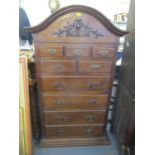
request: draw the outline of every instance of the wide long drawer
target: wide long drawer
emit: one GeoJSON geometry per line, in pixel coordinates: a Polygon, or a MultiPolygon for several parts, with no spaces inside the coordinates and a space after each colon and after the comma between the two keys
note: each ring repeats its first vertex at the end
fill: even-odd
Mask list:
{"type": "Polygon", "coordinates": [[[42,91],[47,92],[62,92],[75,91],[89,92],[98,93],[109,93],[110,84],[111,80],[111,76],[42,76],[41,79],[42,91]]]}
{"type": "Polygon", "coordinates": [[[44,111],[45,120],[45,124],[48,125],[62,125],[66,124],[64,125],[86,124],[104,124],[105,122],[105,113],[106,115],[105,111],[101,111],[102,110],[98,111],[66,111],[64,112],[60,111],[62,112],[54,111],[50,112],[48,111],[44,111]]]}
{"type": "Polygon", "coordinates": [[[87,125],[83,126],[79,125],[81,126],[53,126],[55,127],[47,126],[45,127],[45,131],[46,137],[58,138],[61,137],[59,138],[75,137],[90,137],[99,136],[103,135],[103,127],[105,126],[101,125],[87,125]]]}
{"type": "Polygon", "coordinates": [[[65,94],[61,95],[55,94],[46,94],[42,96],[44,110],[58,110],[75,109],[98,109],[100,108],[105,109],[107,104],[108,96],[109,95],[95,94],[97,95],[91,94],[93,95],[74,94],[65,94]]]}

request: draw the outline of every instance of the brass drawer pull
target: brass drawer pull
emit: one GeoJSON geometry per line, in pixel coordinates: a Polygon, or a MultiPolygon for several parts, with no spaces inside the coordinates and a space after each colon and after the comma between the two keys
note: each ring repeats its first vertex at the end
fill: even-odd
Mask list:
{"type": "Polygon", "coordinates": [[[100,55],[105,56],[110,53],[108,52],[110,51],[104,50],[102,50],[98,52],[100,55]]]}
{"type": "Polygon", "coordinates": [[[90,128],[86,128],[88,129],[85,129],[85,133],[89,135],[93,134],[94,130],[95,129],[90,128]]]}
{"type": "Polygon", "coordinates": [[[64,123],[66,118],[64,117],[66,116],[59,116],[55,118],[55,121],[58,123],[64,123]]]}
{"type": "Polygon", "coordinates": [[[56,50],[55,49],[52,49],[48,50],[48,52],[50,55],[54,55],[56,52],[56,50]]]}
{"type": "Polygon", "coordinates": [[[94,89],[99,87],[99,82],[91,82],[88,84],[89,88],[94,89]]]}
{"type": "Polygon", "coordinates": [[[64,105],[65,101],[64,103],[64,100],[57,100],[53,102],[55,105],[60,106],[64,105]]]}
{"type": "Polygon", "coordinates": [[[92,66],[91,64],[91,70],[95,70],[100,69],[101,66],[97,64],[93,64],[92,66]]]}
{"type": "Polygon", "coordinates": [[[63,136],[65,132],[64,129],[57,129],[59,130],[55,130],[54,133],[59,136],[63,136]]]}
{"type": "Polygon", "coordinates": [[[74,56],[80,56],[82,53],[83,52],[79,49],[77,49],[73,52],[74,54],[74,56]]]}
{"type": "Polygon", "coordinates": [[[96,105],[97,101],[96,99],[90,99],[88,102],[89,105],[96,105]]]}
{"type": "Polygon", "coordinates": [[[58,64],[57,64],[53,66],[53,69],[58,72],[65,70],[64,69],[64,67],[62,65],[58,64]]]}
{"type": "Polygon", "coordinates": [[[92,122],[96,120],[96,116],[92,115],[89,115],[85,116],[85,119],[90,122],[92,122]]]}
{"type": "Polygon", "coordinates": [[[51,85],[53,86],[58,90],[62,90],[64,87],[64,83],[62,82],[55,82],[51,85]]]}

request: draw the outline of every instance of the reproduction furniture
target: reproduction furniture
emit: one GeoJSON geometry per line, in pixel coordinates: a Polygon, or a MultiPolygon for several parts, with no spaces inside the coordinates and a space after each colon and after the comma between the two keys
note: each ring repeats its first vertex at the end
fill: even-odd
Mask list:
{"type": "Polygon", "coordinates": [[[22,155],[32,155],[32,142],[31,127],[30,110],[29,94],[28,79],[28,71],[27,58],[25,57],[20,57],[19,60],[19,154],[22,155]]]}
{"type": "Polygon", "coordinates": [[[125,35],[127,32],[120,30],[111,24],[111,23],[106,17],[96,10],[86,6],[75,5],[66,7],[59,10],[35,27],[27,28],[27,30],[33,34],[35,49],[36,74],[39,90],[39,105],[41,129],[41,138],[40,147],[59,146],[88,145],[94,145],[109,144],[106,134],[106,127],[107,109],[110,99],[110,97],[115,68],[115,57],[119,41],[119,37],[125,35]]]}

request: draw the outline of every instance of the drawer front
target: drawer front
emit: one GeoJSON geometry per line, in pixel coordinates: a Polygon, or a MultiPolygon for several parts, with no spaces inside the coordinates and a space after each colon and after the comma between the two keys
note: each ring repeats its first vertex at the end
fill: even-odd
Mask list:
{"type": "Polygon", "coordinates": [[[47,60],[41,60],[39,64],[40,64],[40,67],[41,73],[72,73],[76,72],[76,67],[77,69],[76,65],[76,61],[66,60],[68,61],[62,60],[51,60],[53,61],[47,60]]]}
{"type": "Polygon", "coordinates": [[[67,46],[66,49],[66,56],[69,57],[89,57],[90,53],[90,47],[82,47],[78,46],[80,47],[71,46],[67,46]]]}
{"type": "Polygon", "coordinates": [[[45,117],[45,121],[46,125],[62,125],[79,124],[104,124],[105,118],[105,111],[99,111],[95,112],[90,111],[84,112],[75,112],[77,111],[71,112],[70,111],[64,112],[46,112],[48,111],[44,112],[45,117]]]}
{"type": "Polygon", "coordinates": [[[61,92],[76,91],[80,91],[96,93],[105,93],[109,92],[110,83],[111,81],[111,77],[109,76],[90,76],[92,77],[86,76],[74,76],[70,77],[58,76],[47,77],[43,76],[41,81],[42,83],[42,90],[45,92],[61,92]]]}
{"type": "Polygon", "coordinates": [[[41,44],[38,48],[39,52],[39,56],[42,57],[63,57],[63,47],[61,46],[53,46],[55,45],[51,46],[53,45],[49,46],[51,45],[47,46],[49,45],[45,46],[47,45],[41,46],[41,44]]]}
{"type": "Polygon", "coordinates": [[[76,94],[78,95],[44,95],[43,98],[43,106],[45,110],[58,110],[77,109],[91,109],[100,108],[105,109],[107,104],[108,99],[108,95],[80,95],[76,94]]]}
{"type": "Polygon", "coordinates": [[[97,58],[114,58],[115,49],[113,48],[109,48],[101,47],[95,46],[97,47],[92,47],[92,57],[97,58]]]}
{"type": "Polygon", "coordinates": [[[68,137],[88,137],[99,136],[103,135],[103,125],[95,125],[97,126],[92,125],[89,125],[85,126],[65,126],[61,127],[63,126],[51,127],[45,127],[45,132],[47,137],[65,137],[63,138],[68,137]]]}
{"type": "Polygon", "coordinates": [[[79,61],[79,72],[83,72],[96,73],[111,73],[112,69],[112,61],[79,61]]]}

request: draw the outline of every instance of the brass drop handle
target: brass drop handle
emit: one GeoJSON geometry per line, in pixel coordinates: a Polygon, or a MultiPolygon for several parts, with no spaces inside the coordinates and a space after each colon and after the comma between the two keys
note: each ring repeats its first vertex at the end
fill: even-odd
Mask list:
{"type": "Polygon", "coordinates": [[[87,121],[92,122],[96,120],[96,116],[92,115],[86,115],[85,118],[87,121]]]}
{"type": "Polygon", "coordinates": [[[55,82],[51,85],[53,86],[58,90],[62,90],[64,87],[64,83],[62,82],[55,82]]]}
{"type": "Polygon", "coordinates": [[[75,56],[80,56],[82,52],[80,49],[77,49],[73,52],[75,56]]]}
{"type": "Polygon", "coordinates": [[[85,129],[86,134],[90,135],[95,131],[91,128],[86,128],[88,129],[85,129]]]}
{"type": "Polygon", "coordinates": [[[89,105],[96,105],[97,100],[95,99],[90,99],[88,102],[89,105]]]}
{"type": "Polygon", "coordinates": [[[59,116],[55,118],[55,121],[58,123],[64,123],[65,121],[65,117],[63,116],[59,116]]]}
{"type": "Polygon", "coordinates": [[[53,66],[53,69],[58,72],[65,70],[64,69],[64,68],[61,64],[57,64],[53,66]]]}
{"type": "Polygon", "coordinates": [[[54,100],[54,104],[58,106],[60,106],[64,105],[65,101],[64,103],[64,100],[56,100],[55,102],[54,100]]]}
{"type": "Polygon", "coordinates": [[[110,53],[108,52],[110,51],[104,50],[102,50],[98,52],[100,55],[105,56],[110,53]]]}
{"type": "Polygon", "coordinates": [[[63,136],[65,131],[63,130],[65,129],[57,129],[59,130],[55,130],[54,133],[59,136],[63,136]]]}
{"type": "Polygon", "coordinates": [[[90,82],[89,84],[88,82],[89,88],[94,89],[99,87],[99,83],[97,82],[90,82]]]}
{"type": "Polygon", "coordinates": [[[56,53],[56,49],[49,49],[48,52],[50,55],[54,55],[56,53]]]}
{"type": "Polygon", "coordinates": [[[100,69],[101,66],[98,64],[92,64],[91,66],[91,70],[95,70],[100,69]]]}

